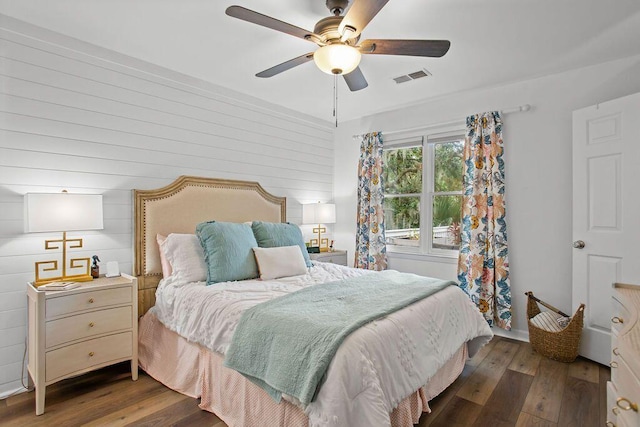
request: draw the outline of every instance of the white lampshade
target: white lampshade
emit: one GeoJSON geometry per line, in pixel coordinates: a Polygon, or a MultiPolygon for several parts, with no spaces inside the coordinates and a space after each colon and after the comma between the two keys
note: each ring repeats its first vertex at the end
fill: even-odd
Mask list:
{"type": "Polygon", "coordinates": [[[321,203],[303,204],[303,224],[332,224],[336,222],[336,215],[335,204],[321,203]]]}
{"type": "Polygon", "coordinates": [[[24,197],[24,220],[25,232],[41,232],[87,230],[96,230],[103,229],[103,214],[102,195],[86,194],[72,194],[63,192],[61,193],[27,193],[24,197]]]}
{"type": "Polygon", "coordinates": [[[320,70],[329,74],[347,74],[354,70],[359,64],[361,59],[361,55],[360,51],[353,47],[345,44],[332,44],[321,47],[314,52],[314,61],[320,70]]]}

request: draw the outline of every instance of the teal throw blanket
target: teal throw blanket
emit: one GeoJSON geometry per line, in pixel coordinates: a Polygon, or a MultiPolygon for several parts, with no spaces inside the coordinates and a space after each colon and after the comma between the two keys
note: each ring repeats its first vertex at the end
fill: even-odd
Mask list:
{"type": "Polygon", "coordinates": [[[382,272],[309,287],[254,306],[243,313],[235,331],[231,345],[225,357],[224,365],[239,372],[264,389],[279,403],[283,393],[296,397],[305,407],[311,402],[336,351],[346,337],[359,327],[394,312],[456,283],[394,271],[382,272]]]}

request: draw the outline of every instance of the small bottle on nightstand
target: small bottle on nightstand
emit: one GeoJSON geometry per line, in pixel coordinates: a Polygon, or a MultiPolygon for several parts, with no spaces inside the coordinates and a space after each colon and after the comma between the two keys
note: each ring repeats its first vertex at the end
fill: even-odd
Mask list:
{"type": "Polygon", "coordinates": [[[99,267],[98,262],[100,262],[100,261],[97,255],[95,255],[91,258],[93,259],[93,264],[91,268],[91,275],[93,279],[95,279],[99,278],[100,273],[99,272],[99,267]]]}

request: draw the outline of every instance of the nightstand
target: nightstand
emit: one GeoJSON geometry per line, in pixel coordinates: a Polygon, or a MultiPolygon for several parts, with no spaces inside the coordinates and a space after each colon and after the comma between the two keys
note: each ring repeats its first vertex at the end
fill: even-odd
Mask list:
{"type": "Polygon", "coordinates": [[[347,251],[341,250],[336,250],[332,252],[310,253],[309,255],[311,260],[315,260],[315,261],[332,263],[347,266],[347,251]]]}
{"type": "Polygon", "coordinates": [[[45,392],[46,387],[61,380],[126,360],[131,360],[131,374],[134,381],[138,379],[137,314],[137,279],[124,274],[118,277],[101,278],[88,282],[83,282],[80,287],[65,291],[49,291],[39,290],[29,282],[27,291],[28,303],[28,370],[31,380],[35,386],[36,400],[36,415],[44,414],[45,392]]]}

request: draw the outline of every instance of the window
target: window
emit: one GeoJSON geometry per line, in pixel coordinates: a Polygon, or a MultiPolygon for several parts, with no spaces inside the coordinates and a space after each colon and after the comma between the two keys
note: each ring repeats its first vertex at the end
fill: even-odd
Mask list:
{"type": "Polygon", "coordinates": [[[411,146],[404,148],[395,148],[385,149],[383,157],[384,167],[383,172],[384,176],[383,180],[385,196],[383,205],[385,220],[387,243],[395,245],[419,247],[423,172],[423,148],[421,144],[417,146],[411,146]]]}
{"type": "Polygon", "coordinates": [[[385,194],[384,207],[387,242],[390,252],[407,252],[446,256],[456,256],[460,241],[459,227],[461,215],[462,189],[462,155],[464,144],[464,136],[460,131],[448,136],[425,136],[416,138],[386,139],[384,153],[384,188],[385,194]],[[423,236],[431,236],[425,240],[423,236]]]}

